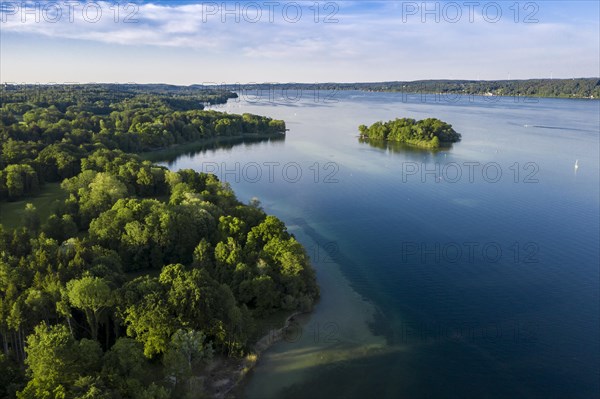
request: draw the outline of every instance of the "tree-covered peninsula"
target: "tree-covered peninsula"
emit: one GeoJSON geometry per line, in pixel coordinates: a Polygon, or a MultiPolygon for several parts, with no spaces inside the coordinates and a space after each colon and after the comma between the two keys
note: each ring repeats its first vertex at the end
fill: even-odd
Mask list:
{"type": "Polygon", "coordinates": [[[133,87],[120,91],[104,86],[88,86],[64,92],[55,87],[42,88],[33,95],[24,88],[5,90],[0,109],[0,193],[3,201],[26,200],[22,217],[13,228],[2,227],[1,222],[12,215],[0,214],[0,396],[25,399],[54,398],[76,399],[93,398],[157,399],[206,397],[211,384],[204,371],[214,357],[230,360],[250,353],[267,317],[310,309],[319,294],[314,273],[305,250],[278,218],[266,214],[256,200],[246,205],[237,200],[231,188],[216,177],[191,170],[172,171],[142,159],[132,152],[216,136],[278,132],[285,128],[283,122],[253,115],[235,115],[201,110],[203,101],[225,101],[232,93],[191,93],[147,87],[133,87]],[[43,191],[60,183],[61,198],[46,209],[36,208],[36,191],[43,191]]]}
{"type": "Polygon", "coordinates": [[[360,139],[364,140],[387,141],[399,142],[427,148],[433,149],[459,141],[462,136],[454,130],[451,125],[436,118],[429,118],[417,121],[410,118],[398,118],[387,122],[377,122],[368,127],[365,125],[359,125],[360,139]]]}
{"type": "Polygon", "coordinates": [[[163,85],[142,85],[14,86],[6,85],[0,92],[0,200],[15,200],[37,192],[44,183],[61,181],[81,173],[82,160],[99,149],[121,150],[130,153],[135,153],[165,148],[173,145],[191,143],[213,138],[242,137],[253,137],[257,135],[282,135],[286,129],[284,121],[248,114],[240,115],[204,110],[204,105],[224,103],[230,98],[235,98],[237,94],[211,89],[194,89],[163,85]]]}

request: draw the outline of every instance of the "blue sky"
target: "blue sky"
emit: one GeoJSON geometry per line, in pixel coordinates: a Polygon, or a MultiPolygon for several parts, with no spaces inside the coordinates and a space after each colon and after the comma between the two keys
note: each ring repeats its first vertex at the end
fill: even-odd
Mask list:
{"type": "Polygon", "coordinates": [[[553,1],[474,1],[439,2],[375,1],[268,1],[182,2],[178,1],[96,2],[71,5],[62,1],[28,2],[24,9],[20,2],[4,2],[0,12],[0,81],[21,83],[118,82],[190,84],[205,83],[372,81],[432,79],[477,79],[598,77],[600,73],[600,13],[598,1],[565,2],[553,1]]]}

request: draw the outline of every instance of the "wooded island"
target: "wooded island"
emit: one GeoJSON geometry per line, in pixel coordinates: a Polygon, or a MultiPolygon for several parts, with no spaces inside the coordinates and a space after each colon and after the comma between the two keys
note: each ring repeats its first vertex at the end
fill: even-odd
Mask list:
{"type": "Polygon", "coordinates": [[[451,125],[436,118],[429,118],[417,121],[409,118],[396,119],[386,122],[377,122],[368,127],[365,125],[359,125],[360,138],[364,140],[394,141],[432,149],[460,141],[461,135],[454,130],[451,125]]]}

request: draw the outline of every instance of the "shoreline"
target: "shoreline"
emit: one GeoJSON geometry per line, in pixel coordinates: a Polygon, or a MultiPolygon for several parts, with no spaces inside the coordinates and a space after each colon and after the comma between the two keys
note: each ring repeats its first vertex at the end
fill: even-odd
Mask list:
{"type": "MultiPolygon", "coordinates": [[[[583,100],[600,100],[600,96],[599,98],[592,96],[549,96],[534,94],[495,94],[487,92],[473,93],[467,93],[461,92],[461,93],[446,91],[436,91],[430,90],[414,91],[390,90],[356,89],[358,91],[376,93],[390,93],[406,95],[427,95],[450,96],[461,96],[468,97],[472,96],[483,97],[514,98],[529,98],[558,99],[583,100]]],[[[351,92],[351,89],[346,90],[351,92]]]]}
{"type": "Polygon", "coordinates": [[[173,152],[180,155],[188,151],[198,150],[207,145],[217,145],[223,143],[248,140],[263,140],[275,138],[278,139],[282,139],[286,137],[286,132],[278,132],[276,133],[270,133],[242,134],[231,136],[221,136],[211,137],[185,143],[172,144],[170,146],[158,148],[147,151],[137,152],[133,152],[138,156],[144,160],[149,160],[153,162],[158,162],[165,161],[164,158],[169,156],[173,152]],[[164,157],[159,156],[164,155],[164,157]]]}
{"type": "MultiPolygon", "coordinates": [[[[298,387],[314,379],[316,370],[350,362],[385,347],[386,341],[384,337],[375,335],[371,326],[376,320],[377,309],[369,299],[356,290],[343,272],[340,263],[346,261],[345,257],[327,260],[321,257],[314,264],[322,294],[309,316],[299,316],[296,320],[299,324],[291,324],[290,336],[297,333],[293,328],[298,328],[304,334],[298,334],[296,339],[290,339],[263,352],[259,363],[255,365],[250,378],[244,380],[239,386],[240,390],[235,392],[225,399],[240,398],[248,398],[287,397],[291,388],[298,387]]],[[[311,221],[294,218],[292,214],[285,212],[288,216],[286,222],[299,242],[308,247],[330,240],[334,235],[323,226],[310,225],[311,221]]]]}
{"type": "Polygon", "coordinates": [[[396,145],[405,145],[410,147],[415,148],[433,151],[438,151],[447,149],[451,148],[454,142],[440,142],[439,146],[431,146],[430,142],[418,141],[401,141],[382,139],[373,139],[359,135],[358,138],[360,143],[382,143],[396,145]]]}
{"type": "MultiPolygon", "coordinates": [[[[226,356],[218,356],[198,374],[193,378],[192,384],[207,397],[222,399],[239,397],[243,385],[257,364],[263,352],[282,340],[297,316],[311,313],[316,303],[310,311],[294,311],[285,318],[281,327],[269,331],[252,344],[250,353],[242,357],[231,358],[226,356]]],[[[191,142],[175,144],[169,146],[142,152],[134,153],[141,158],[155,163],[164,162],[170,162],[173,158],[177,158],[189,152],[197,152],[211,147],[218,148],[223,144],[240,144],[246,142],[261,142],[267,140],[284,140],[286,136],[286,131],[273,133],[258,133],[211,137],[191,142]]]]}
{"type": "Polygon", "coordinates": [[[282,340],[297,316],[311,313],[311,311],[296,311],[285,319],[283,326],[277,329],[271,329],[267,333],[254,343],[252,352],[241,358],[230,359],[226,358],[218,359],[213,366],[215,368],[208,367],[207,371],[211,377],[206,379],[205,384],[204,391],[209,397],[217,399],[232,399],[238,397],[240,390],[260,360],[262,353],[270,348],[275,344],[282,340]]]}

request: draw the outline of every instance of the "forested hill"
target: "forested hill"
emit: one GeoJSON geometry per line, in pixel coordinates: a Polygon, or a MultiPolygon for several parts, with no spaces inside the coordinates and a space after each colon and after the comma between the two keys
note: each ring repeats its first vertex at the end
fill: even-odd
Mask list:
{"type": "Polygon", "coordinates": [[[483,81],[479,80],[432,80],[410,81],[398,81],[363,83],[333,83],[305,84],[299,83],[226,85],[221,87],[233,90],[246,92],[250,95],[266,96],[270,91],[281,94],[286,97],[294,97],[298,94],[293,90],[304,90],[308,92],[317,90],[325,92],[319,95],[330,100],[335,97],[334,92],[340,90],[356,90],[386,92],[419,93],[439,93],[451,95],[461,94],[468,95],[523,96],[559,98],[600,98],[600,78],[575,78],[573,79],[544,79],[483,81]]]}
{"type": "Polygon", "coordinates": [[[285,131],[285,122],[250,114],[236,115],[201,110],[201,102],[225,101],[232,93],[200,93],[135,87],[121,91],[105,86],[88,86],[80,90],[51,87],[36,88],[11,87],[3,92],[0,122],[1,149],[0,194],[8,201],[26,197],[23,215],[14,229],[1,226],[6,214],[0,214],[0,398],[38,399],[43,398],[114,398],[155,399],[206,397],[202,382],[209,372],[205,368],[214,356],[237,357],[249,353],[265,319],[277,312],[285,314],[310,309],[320,293],[307,253],[281,221],[263,211],[258,200],[246,205],[237,200],[231,188],[213,175],[184,170],[173,172],[144,160],[131,152],[210,137],[285,131]],[[35,193],[47,181],[58,181],[64,193],[49,209],[37,209],[35,193]]]}

